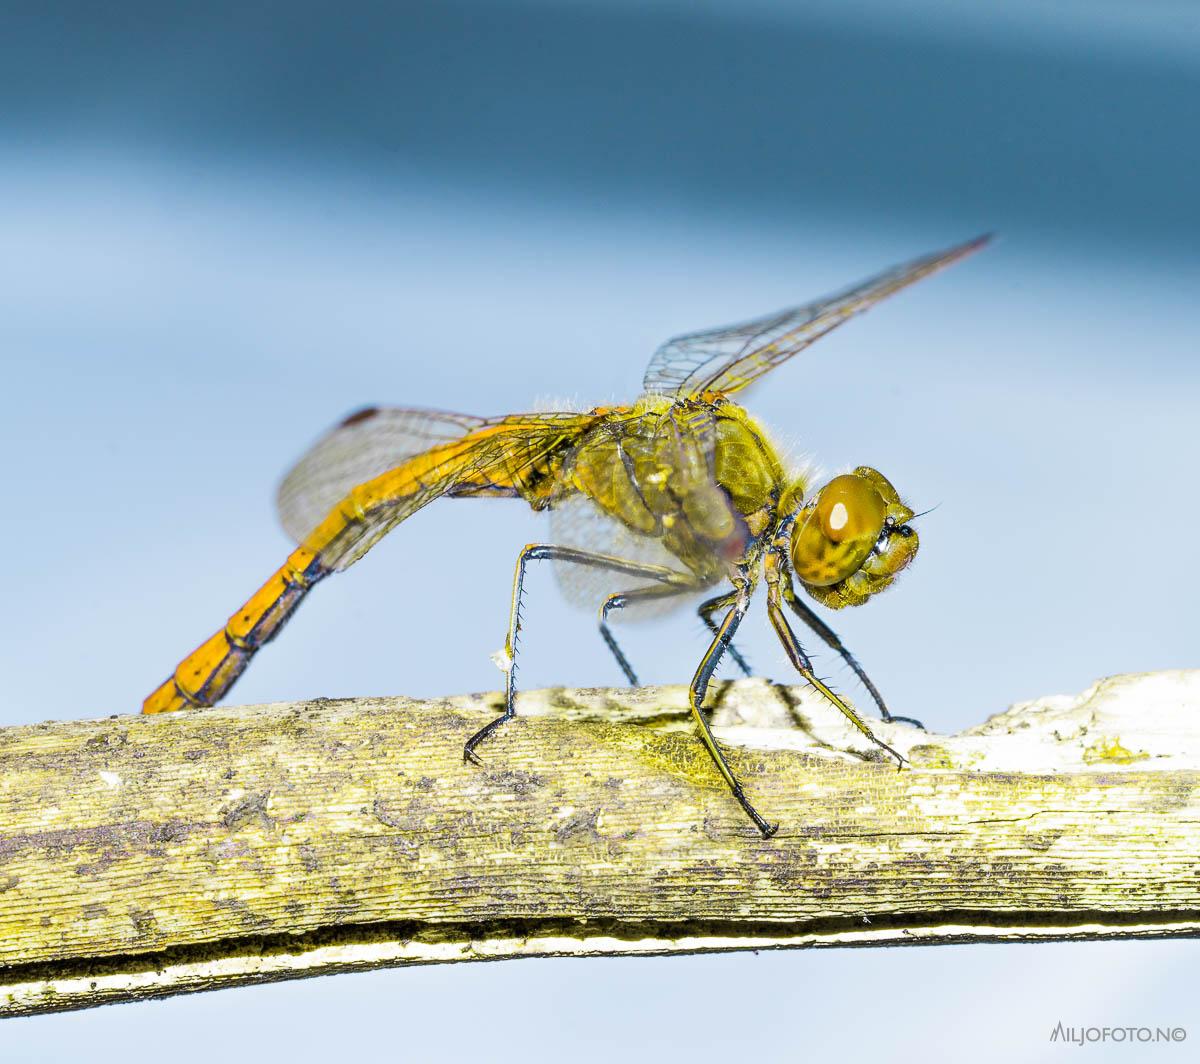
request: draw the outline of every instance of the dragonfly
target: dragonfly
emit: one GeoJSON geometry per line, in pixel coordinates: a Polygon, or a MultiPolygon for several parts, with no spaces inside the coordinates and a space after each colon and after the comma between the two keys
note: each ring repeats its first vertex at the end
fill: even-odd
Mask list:
{"type": "Polygon", "coordinates": [[[606,549],[552,542],[524,545],[516,561],[504,648],[497,660],[506,673],[503,712],[464,742],[464,758],[478,764],[477,748],[515,715],[517,649],[527,568],[540,560],[609,581],[598,605],[600,634],[631,685],[638,677],[611,630],[618,610],[667,605],[715,590],[697,609],[712,637],[689,683],[689,704],[700,739],[732,795],[765,839],[777,830],[752,804],[707,721],[703,708],[713,674],[725,653],[749,676],[750,668],[732,641],[757,589],[765,583],[768,618],[792,666],[869,740],[903,762],[849,703],[815,673],[811,659],[789,622],[787,610],[846,662],[872,697],[885,721],[895,719],[857,659],[799,593],[830,609],[859,606],[890,586],[919,550],[913,510],[881,472],[864,464],[813,489],[808,472],[791,468],[764,428],[731,397],[877,302],[982,248],[988,235],[889,269],[834,295],[747,322],[674,337],[656,350],[645,373],[642,396],[631,405],[599,406],[585,412],[541,412],[485,417],[425,409],[369,407],[348,416],[317,442],[286,475],[277,494],[279,516],[297,546],[278,570],[144,701],[145,714],[213,705],[226,695],[257,652],[276,636],[317,582],[354,564],[391,530],[437,498],[520,498],[534,510],[567,513],[582,503],[616,532],[606,549]]]}

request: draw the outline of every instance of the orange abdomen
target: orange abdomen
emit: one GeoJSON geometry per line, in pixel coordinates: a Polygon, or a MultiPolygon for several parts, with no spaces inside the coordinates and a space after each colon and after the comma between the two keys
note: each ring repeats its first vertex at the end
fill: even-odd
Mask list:
{"type": "Polygon", "coordinates": [[[228,621],[225,627],[206,641],[183,660],[172,675],[143,702],[143,713],[156,713],[212,705],[224,696],[242,673],[257,650],[276,635],[314,584],[328,573],[311,550],[299,548],[290,555],[287,561],[228,621]]]}

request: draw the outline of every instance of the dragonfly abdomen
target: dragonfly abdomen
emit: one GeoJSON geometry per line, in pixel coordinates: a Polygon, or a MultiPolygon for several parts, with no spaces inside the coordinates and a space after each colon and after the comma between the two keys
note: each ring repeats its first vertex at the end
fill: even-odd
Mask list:
{"type": "Polygon", "coordinates": [[[331,571],[309,550],[302,547],[293,552],[283,566],[273,574],[229,620],[226,625],[185,658],[170,677],[144,700],[143,713],[158,713],[212,705],[224,696],[240,676],[256,652],[279,632],[313,585],[331,571]]]}

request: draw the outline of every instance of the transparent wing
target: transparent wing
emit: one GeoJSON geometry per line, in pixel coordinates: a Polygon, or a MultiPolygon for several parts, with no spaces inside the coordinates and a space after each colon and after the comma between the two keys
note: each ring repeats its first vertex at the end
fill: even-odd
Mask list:
{"type": "MultiPolygon", "coordinates": [[[[574,495],[563,500],[550,511],[550,543],[562,545],[680,571],[680,561],[667,550],[660,538],[638,534],[604,512],[590,499],[582,495],[574,495]]],[[[624,577],[609,571],[557,561],[552,563],[557,583],[566,600],[574,606],[596,614],[607,595],[654,585],[655,581],[624,577]]],[[[649,620],[675,611],[689,604],[696,605],[704,592],[698,591],[631,605],[612,614],[611,620],[617,622],[649,620]]]]}
{"type": "Polygon", "coordinates": [[[357,486],[442,443],[462,437],[487,424],[487,419],[454,413],[416,409],[368,407],[349,416],[319,439],[285,476],[277,492],[277,508],[283,527],[296,542],[302,542],[336,505],[357,486]]]}
{"type": "Polygon", "coordinates": [[[706,391],[729,393],[738,391],[852,317],[899,290],[976,251],[992,239],[987,235],[893,268],[840,293],[746,323],[678,336],[657,349],[645,373],[644,392],[692,397],[706,391]]]}
{"type": "MultiPolygon", "coordinates": [[[[345,569],[365,555],[392,528],[435,499],[447,495],[518,495],[530,491],[534,482],[548,477],[554,455],[567,448],[595,421],[595,415],[538,413],[491,419],[471,419],[477,425],[467,434],[435,444],[345,491],[298,540],[332,569],[345,569]]],[[[320,476],[293,485],[295,512],[316,512],[317,508],[307,497],[301,483],[312,483],[324,498],[325,482],[320,476]]]]}

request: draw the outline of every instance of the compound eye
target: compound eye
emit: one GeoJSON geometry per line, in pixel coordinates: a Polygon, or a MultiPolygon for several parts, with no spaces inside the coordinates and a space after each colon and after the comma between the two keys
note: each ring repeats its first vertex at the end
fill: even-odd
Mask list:
{"type": "Polygon", "coordinates": [[[869,480],[857,474],[846,474],[833,479],[821,490],[812,506],[802,511],[792,535],[791,551],[793,567],[797,577],[805,584],[820,587],[830,586],[847,578],[862,566],[878,543],[885,524],[887,505],[877,489],[869,480]]]}
{"type": "Polygon", "coordinates": [[[821,490],[817,505],[817,516],[826,537],[833,543],[869,538],[873,542],[879,535],[886,517],[886,504],[875,487],[857,475],[846,474],[835,478],[821,490]]]}

